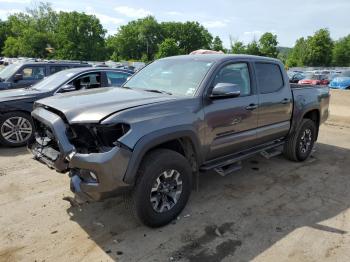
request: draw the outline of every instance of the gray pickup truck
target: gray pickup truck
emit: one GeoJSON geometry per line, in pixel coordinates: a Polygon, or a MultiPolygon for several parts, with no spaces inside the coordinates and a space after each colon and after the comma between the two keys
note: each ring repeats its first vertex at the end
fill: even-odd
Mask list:
{"type": "Polygon", "coordinates": [[[237,55],[188,55],[167,58],[155,61],[137,73],[120,88],[110,88],[70,93],[37,101],[32,114],[36,131],[28,146],[35,158],[60,172],[68,172],[71,179],[71,189],[79,200],[98,201],[132,188],[134,209],[139,219],[145,224],[152,227],[165,225],[178,216],[187,203],[194,183],[202,171],[213,170],[219,175],[227,175],[238,169],[242,160],[258,153],[272,154],[273,149],[281,148],[288,159],[301,162],[309,156],[318,135],[320,124],[328,118],[329,91],[327,87],[303,86],[290,86],[283,64],[279,60],[261,57],[237,55]]]}

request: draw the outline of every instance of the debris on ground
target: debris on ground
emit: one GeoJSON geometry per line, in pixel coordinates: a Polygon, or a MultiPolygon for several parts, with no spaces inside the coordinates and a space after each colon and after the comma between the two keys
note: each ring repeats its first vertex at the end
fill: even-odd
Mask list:
{"type": "Polygon", "coordinates": [[[220,237],[222,236],[222,234],[219,229],[220,228],[216,228],[215,230],[215,234],[220,237]]]}
{"type": "Polygon", "coordinates": [[[93,224],[101,227],[104,227],[104,224],[100,223],[102,222],[94,221],[93,224]]]}

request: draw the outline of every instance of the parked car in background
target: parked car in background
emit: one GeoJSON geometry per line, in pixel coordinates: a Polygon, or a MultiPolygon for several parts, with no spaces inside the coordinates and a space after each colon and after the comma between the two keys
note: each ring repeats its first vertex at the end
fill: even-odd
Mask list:
{"type": "Polygon", "coordinates": [[[309,85],[328,85],[329,83],[329,79],[328,81],[327,75],[323,74],[312,74],[308,73],[310,74],[305,74],[305,76],[302,80],[298,81],[298,84],[309,85]]]}
{"type": "Polygon", "coordinates": [[[18,62],[7,66],[0,71],[0,90],[23,88],[34,84],[41,80],[45,77],[53,74],[62,70],[73,68],[82,67],[90,67],[92,66],[86,63],[74,62],[57,62],[53,61],[43,62],[38,62],[32,61],[30,62],[18,62]]]}
{"type": "Polygon", "coordinates": [[[124,70],[101,68],[75,68],[59,72],[48,77],[31,87],[19,89],[7,90],[0,92],[0,143],[7,146],[23,146],[32,135],[33,129],[33,124],[30,115],[33,107],[33,103],[37,100],[54,95],[73,91],[117,86],[118,87],[122,85],[132,73],[128,71],[124,70]]]}
{"type": "Polygon", "coordinates": [[[32,115],[36,129],[35,136],[27,144],[37,160],[62,173],[68,172],[71,179],[71,189],[79,201],[94,201],[110,197],[127,189],[133,189],[133,201],[135,213],[144,224],[154,227],[164,225],[176,218],[185,206],[190,195],[193,179],[198,179],[199,171],[213,170],[217,175],[225,176],[240,168],[241,161],[261,152],[271,155],[271,150],[284,146],[284,154],[289,160],[302,161],[308,158],[317,139],[320,125],[328,118],[329,88],[291,84],[280,60],[255,56],[209,54],[169,57],[155,61],[137,73],[120,88],[93,90],[80,93],[70,93],[37,101],[32,115]]]}
{"type": "Polygon", "coordinates": [[[330,88],[339,89],[350,89],[350,69],[349,71],[345,71],[338,75],[330,82],[329,86],[330,88]]]}
{"type": "Polygon", "coordinates": [[[287,73],[289,78],[289,82],[292,83],[297,83],[305,77],[303,73],[291,71],[288,71],[287,73]]]}

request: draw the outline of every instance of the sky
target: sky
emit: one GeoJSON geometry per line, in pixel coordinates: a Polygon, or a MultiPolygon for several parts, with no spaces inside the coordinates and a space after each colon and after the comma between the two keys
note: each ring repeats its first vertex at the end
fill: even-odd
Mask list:
{"type": "MultiPolygon", "coordinates": [[[[230,36],[234,40],[248,43],[254,38],[258,39],[264,32],[271,32],[278,35],[279,46],[293,47],[296,39],[310,35],[320,28],[329,28],[333,40],[350,34],[350,0],[277,0],[218,0],[212,1],[204,0],[200,1],[180,0],[173,1],[165,0],[130,0],[126,1],[112,0],[84,0],[52,0],[47,2],[51,3],[53,8],[58,11],[78,11],[96,15],[110,35],[116,33],[119,27],[129,21],[151,15],[155,16],[158,21],[197,21],[204,25],[214,37],[218,35],[223,41],[225,46],[229,48],[230,36]]],[[[22,11],[36,3],[29,0],[0,0],[0,19],[4,20],[11,13],[22,11]]]]}

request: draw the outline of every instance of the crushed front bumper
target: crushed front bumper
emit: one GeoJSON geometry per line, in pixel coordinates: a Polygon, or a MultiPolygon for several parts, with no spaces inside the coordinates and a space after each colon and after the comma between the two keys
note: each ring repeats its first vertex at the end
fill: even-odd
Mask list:
{"type": "Polygon", "coordinates": [[[87,201],[97,201],[129,188],[128,184],[124,183],[123,179],[128,166],[129,160],[131,156],[131,151],[125,148],[115,146],[111,150],[104,152],[83,154],[77,153],[75,148],[69,141],[66,134],[67,126],[59,116],[52,112],[40,107],[31,112],[35,124],[36,120],[48,128],[51,138],[56,140],[55,147],[51,147],[45,144],[46,140],[36,134],[34,138],[28,143],[28,148],[33,154],[35,159],[60,172],[64,173],[68,171],[71,178],[71,190],[81,198],[87,201]]]}

